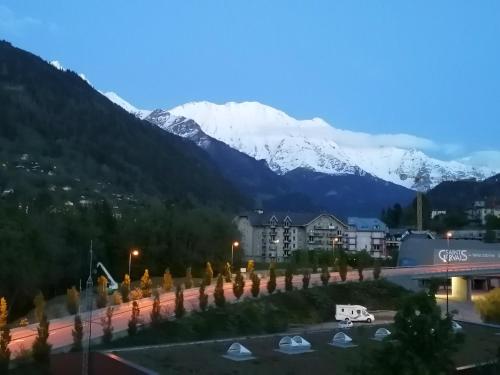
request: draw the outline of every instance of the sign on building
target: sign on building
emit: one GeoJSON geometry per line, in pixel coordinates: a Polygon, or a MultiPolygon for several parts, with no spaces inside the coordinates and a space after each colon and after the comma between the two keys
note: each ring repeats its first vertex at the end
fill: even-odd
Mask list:
{"type": "Polygon", "coordinates": [[[496,262],[500,262],[500,251],[489,250],[473,249],[434,249],[434,264],[453,263],[473,263],[496,262]]]}

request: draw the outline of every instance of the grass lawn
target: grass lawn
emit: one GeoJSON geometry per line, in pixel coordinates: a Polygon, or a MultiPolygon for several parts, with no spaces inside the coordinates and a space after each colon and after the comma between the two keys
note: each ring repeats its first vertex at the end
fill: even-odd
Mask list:
{"type": "MultiPolygon", "coordinates": [[[[297,355],[286,355],[274,351],[282,335],[272,337],[240,340],[257,358],[246,362],[234,362],[221,357],[225,353],[231,342],[210,343],[165,348],[117,352],[116,354],[126,359],[163,374],[254,374],[261,375],[274,374],[327,374],[340,375],[349,374],[349,368],[358,363],[362,358],[361,354],[382,344],[371,339],[377,327],[360,325],[352,329],[348,333],[359,346],[355,348],[343,349],[330,346],[326,343],[333,337],[334,332],[308,333],[303,335],[312,345],[314,352],[297,355]]],[[[460,350],[455,356],[456,365],[460,366],[490,360],[495,357],[496,351],[500,344],[500,336],[495,334],[498,330],[477,325],[463,324],[465,336],[465,340],[460,350]]]]}

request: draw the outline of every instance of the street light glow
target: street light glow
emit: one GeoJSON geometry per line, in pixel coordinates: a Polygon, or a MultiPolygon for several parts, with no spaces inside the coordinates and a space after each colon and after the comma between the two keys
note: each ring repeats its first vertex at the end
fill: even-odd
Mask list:
{"type": "Polygon", "coordinates": [[[133,250],[132,253],[133,256],[138,256],[139,255],[139,251],[137,250],[133,250]]]}
{"type": "Polygon", "coordinates": [[[233,244],[234,247],[238,247],[239,246],[239,242],[235,241],[233,244]]]}
{"type": "Polygon", "coordinates": [[[452,237],[452,231],[451,233],[450,231],[446,233],[446,235],[448,239],[452,237]]]}

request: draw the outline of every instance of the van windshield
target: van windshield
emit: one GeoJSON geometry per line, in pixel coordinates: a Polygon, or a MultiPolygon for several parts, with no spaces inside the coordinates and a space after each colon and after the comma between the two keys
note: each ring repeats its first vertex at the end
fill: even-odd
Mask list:
{"type": "Polygon", "coordinates": [[[363,314],[364,316],[368,316],[370,314],[365,310],[363,310],[363,314]]]}

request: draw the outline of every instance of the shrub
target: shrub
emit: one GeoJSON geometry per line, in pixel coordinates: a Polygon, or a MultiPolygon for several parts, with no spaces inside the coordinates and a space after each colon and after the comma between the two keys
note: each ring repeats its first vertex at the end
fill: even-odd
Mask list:
{"type": "Polygon", "coordinates": [[[199,289],[199,306],[201,311],[205,311],[207,309],[208,303],[208,296],[205,292],[205,286],[203,282],[202,282],[199,289]]]}
{"type": "Polygon", "coordinates": [[[75,315],[78,311],[79,306],[80,302],[80,296],[78,292],[75,287],[76,286],[71,287],[73,288],[67,289],[67,295],[66,304],[67,310],[70,315],[75,315]]]}
{"type": "Polygon", "coordinates": [[[141,278],[140,283],[143,297],[150,297],[152,292],[152,282],[150,278],[148,269],[145,269],[143,276],[141,278]]]}
{"type": "Polygon", "coordinates": [[[50,360],[51,345],[48,344],[49,330],[49,322],[44,312],[40,319],[39,326],[37,329],[37,335],[34,342],[32,347],[32,351],[33,359],[39,364],[45,366],[49,364],[50,360]]]}
{"type": "Polygon", "coordinates": [[[211,265],[210,262],[207,262],[206,264],[204,280],[205,285],[207,286],[211,285],[213,277],[213,270],[211,265]]]}
{"type": "Polygon", "coordinates": [[[186,272],[184,284],[186,289],[188,289],[192,288],[193,284],[192,274],[191,269],[191,267],[187,267],[186,270],[186,272]]]}
{"type": "Polygon", "coordinates": [[[326,265],[322,267],[322,269],[320,277],[321,281],[323,285],[323,286],[327,286],[329,282],[330,277],[330,273],[327,266],[326,265]]]}
{"type": "Polygon", "coordinates": [[[101,324],[103,331],[102,341],[104,344],[108,344],[111,342],[114,328],[113,329],[112,323],[113,309],[112,307],[108,307],[106,311],[106,316],[101,318],[101,324]]]}
{"type": "Polygon", "coordinates": [[[293,289],[293,274],[291,266],[288,266],[285,273],[285,290],[288,291],[292,291],[293,289]]]}
{"type": "Polygon", "coordinates": [[[6,326],[1,329],[0,334],[0,373],[5,374],[8,372],[10,360],[11,352],[8,346],[10,344],[12,337],[10,333],[10,328],[6,326]]]}
{"type": "Polygon", "coordinates": [[[143,293],[141,289],[140,288],[136,288],[130,292],[130,300],[135,301],[139,299],[143,298],[143,293]]]}
{"type": "Polygon", "coordinates": [[[250,279],[251,278],[255,268],[255,264],[254,260],[248,260],[247,263],[246,271],[247,275],[250,275],[250,279]]]}
{"type": "Polygon", "coordinates": [[[107,290],[107,281],[106,277],[102,276],[100,276],[97,281],[98,281],[97,293],[96,302],[98,308],[102,308],[107,306],[108,299],[107,290]]]}
{"type": "Polygon", "coordinates": [[[379,260],[375,261],[373,271],[373,277],[376,281],[377,280],[380,278],[381,272],[381,266],[379,260]]]}
{"type": "Polygon", "coordinates": [[[267,289],[269,294],[272,294],[276,289],[276,271],[273,263],[271,263],[269,270],[269,279],[267,283],[267,289]]]}
{"type": "Polygon", "coordinates": [[[235,280],[233,284],[233,292],[238,301],[240,299],[244,292],[245,281],[242,274],[239,268],[235,277],[235,280]]]}
{"type": "Polygon", "coordinates": [[[155,326],[157,326],[161,321],[160,302],[159,296],[156,296],[153,303],[152,310],[150,314],[151,320],[151,324],[155,326]]]}
{"type": "Polygon", "coordinates": [[[128,333],[131,337],[137,333],[138,326],[137,328],[140,311],[137,301],[133,301],[132,312],[131,318],[128,323],[128,333]]]}
{"type": "Polygon", "coordinates": [[[225,265],[224,272],[224,276],[225,282],[229,283],[232,282],[232,274],[231,265],[228,261],[225,265]]]}
{"type": "Polygon", "coordinates": [[[184,300],[183,291],[181,287],[177,286],[175,294],[175,308],[174,312],[177,319],[181,318],[185,315],[184,300]]]}
{"type": "Polygon", "coordinates": [[[490,323],[500,323],[500,288],[495,288],[484,295],[483,299],[478,299],[475,303],[475,305],[480,314],[483,321],[490,323]]]}
{"type": "Polygon", "coordinates": [[[129,302],[130,286],[130,276],[127,274],[125,274],[124,279],[120,286],[120,293],[122,297],[122,301],[125,302],[129,302]]]}
{"type": "Polygon", "coordinates": [[[339,275],[342,281],[346,281],[348,268],[347,267],[347,261],[345,258],[341,258],[340,260],[339,258],[338,269],[339,275]]]}
{"type": "Polygon", "coordinates": [[[302,278],[303,285],[303,289],[308,289],[310,281],[311,275],[309,271],[308,270],[304,270],[303,275],[303,280],[302,278]]]}
{"type": "Polygon", "coordinates": [[[83,333],[83,326],[82,321],[80,315],[75,315],[74,322],[74,328],[72,331],[73,340],[72,351],[81,351],[82,349],[83,333]]]}
{"type": "Polygon", "coordinates": [[[214,291],[214,301],[216,306],[218,307],[222,307],[224,306],[226,301],[225,300],[223,284],[224,282],[222,274],[219,274],[214,291]]]}
{"type": "Polygon", "coordinates": [[[123,302],[122,297],[119,291],[114,291],[112,297],[112,301],[113,305],[119,305],[123,302]]]}
{"type": "Polygon", "coordinates": [[[40,292],[35,296],[34,300],[35,310],[35,316],[38,322],[41,322],[43,317],[45,314],[45,300],[43,294],[40,292]]]}
{"type": "Polygon", "coordinates": [[[4,326],[6,326],[8,318],[8,308],[6,299],[2,297],[0,300],[0,330],[3,329],[4,326]]]}
{"type": "Polygon", "coordinates": [[[251,291],[252,296],[256,298],[259,295],[260,291],[260,279],[258,275],[254,272],[253,271],[250,277],[252,282],[251,291]]]}
{"type": "Polygon", "coordinates": [[[172,289],[173,285],[173,281],[172,276],[168,267],[166,269],[163,276],[163,286],[162,284],[163,289],[165,292],[169,292],[172,289]]]}

